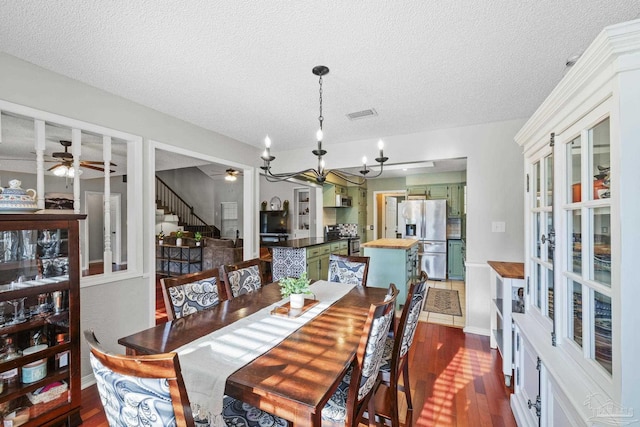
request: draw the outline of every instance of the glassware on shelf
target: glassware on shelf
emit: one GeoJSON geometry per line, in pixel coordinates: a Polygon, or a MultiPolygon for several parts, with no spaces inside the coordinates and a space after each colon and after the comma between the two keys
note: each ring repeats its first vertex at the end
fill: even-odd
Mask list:
{"type": "Polygon", "coordinates": [[[17,324],[25,322],[27,320],[24,314],[24,302],[26,299],[26,297],[24,297],[13,300],[6,301],[10,304],[14,306],[14,315],[13,320],[8,324],[17,324]]]}

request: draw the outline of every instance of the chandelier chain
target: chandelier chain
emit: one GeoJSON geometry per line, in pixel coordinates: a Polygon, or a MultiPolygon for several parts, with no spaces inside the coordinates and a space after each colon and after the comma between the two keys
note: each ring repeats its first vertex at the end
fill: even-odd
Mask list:
{"type": "Polygon", "coordinates": [[[323,108],[322,110],[323,104],[323,91],[322,84],[323,80],[321,75],[319,78],[319,117],[318,117],[320,125],[320,129],[322,130],[324,117],[323,116],[323,108]]]}

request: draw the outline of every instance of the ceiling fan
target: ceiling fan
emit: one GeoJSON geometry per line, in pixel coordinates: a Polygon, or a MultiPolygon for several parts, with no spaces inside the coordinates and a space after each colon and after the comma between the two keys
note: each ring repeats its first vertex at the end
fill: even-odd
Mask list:
{"type": "MultiPolygon", "coordinates": [[[[59,163],[46,170],[51,171],[58,176],[66,176],[73,177],[73,157],[72,153],[68,152],[68,148],[72,145],[72,142],[68,140],[60,140],[59,142],[64,148],[64,152],[55,152],[51,155],[55,160],[44,160],[50,162],[54,161],[59,163]]],[[[104,166],[104,162],[100,161],[94,161],[82,160],[78,163],[80,167],[91,169],[103,172],[105,171],[104,166]]],[[[110,163],[111,166],[117,166],[116,164],[110,163]]],[[[110,170],[111,174],[115,172],[114,170],[110,170]]]]}
{"type": "Polygon", "coordinates": [[[232,168],[228,168],[225,172],[225,180],[228,181],[236,181],[237,179],[237,175],[241,174],[239,173],[241,172],[237,170],[232,168]]]}
{"type": "Polygon", "coordinates": [[[223,176],[226,181],[232,182],[237,180],[237,177],[241,175],[241,171],[233,168],[228,168],[223,172],[221,169],[211,172],[206,173],[211,177],[223,176]]]}

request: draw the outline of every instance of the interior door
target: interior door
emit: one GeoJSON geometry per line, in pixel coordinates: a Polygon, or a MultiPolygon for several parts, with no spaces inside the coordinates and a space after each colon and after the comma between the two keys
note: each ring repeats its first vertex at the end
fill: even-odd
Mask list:
{"type": "Polygon", "coordinates": [[[384,220],[385,234],[385,238],[396,238],[397,226],[397,201],[396,197],[390,196],[385,196],[385,211],[384,220]]]}

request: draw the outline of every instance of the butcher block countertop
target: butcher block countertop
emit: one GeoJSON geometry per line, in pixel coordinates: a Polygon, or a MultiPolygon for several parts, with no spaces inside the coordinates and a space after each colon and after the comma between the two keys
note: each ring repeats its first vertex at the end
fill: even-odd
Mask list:
{"type": "Polygon", "coordinates": [[[384,238],[364,243],[360,245],[361,247],[370,248],[395,249],[408,249],[413,246],[418,244],[418,240],[412,239],[392,239],[384,238]]]}
{"type": "Polygon", "coordinates": [[[504,278],[520,279],[524,279],[524,263],[511,262],[488,261],[488,263],[498,274],[500,276],[504,278]]]}

